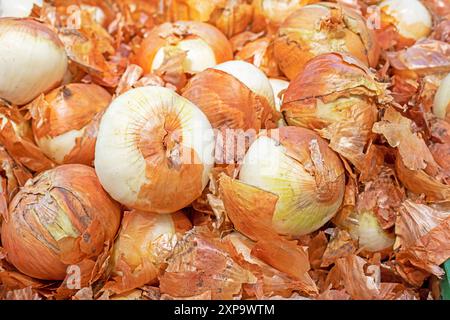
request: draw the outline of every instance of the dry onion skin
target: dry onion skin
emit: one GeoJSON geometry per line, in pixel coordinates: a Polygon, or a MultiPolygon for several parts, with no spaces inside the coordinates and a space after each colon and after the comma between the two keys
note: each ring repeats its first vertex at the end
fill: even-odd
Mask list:
{"type": "Polygon", "coordinates": [[[63,43],[59,39],[55,32],[45,25],[35,20],[24,18],[0,18],[0,55],[2,58],[0,62],[0,97],[14,104],[21,105],[26,104],[43,92],[50,90],[60,84],[66,72],[68,62],[63,43]]]}
{"type": "Polygon", "coordinates": [[[307,5],[292,13],[283,23],[279,29],[274,42],[274,56],[282,72],[291,80],[301,72],[307,62],[316,56],[329,52],[342,52],[351,54],[368,66],[375,67],[378,62],[380,51],[373,32],[367,25],[363,17],[351,10],[333,3],[322,2],[317,4],[307,5]]]}
{"type": "Polygon", "coordinates": [[[180,20],[190,20],[203,22],[207,22],[213,25],[223,32],[228,38],[245,30],[252,20],[253,13],[251,5],[249,4],[247,0],[221,0],[217,1],[205,0],[174,0],[170,2],[169,9],[170,18],[175,21],[180,20]]]}
{"type": "Polygon", "coordinates": [[[204,70],[215,65],[232,59],[232,52],[231,45],[226,37],[215,27],[206,23],[193,21],[179,21],[172,23],[164,23],[152,29],[146,36],[136,53],[136,62],[143,68],[145,73],[154,72],[164,65],[166,61],[172,57],[181,55],[182,68],[185,73],[194,74],[204,70]]]}
{"type": "Polygon", "coordinates": [[[330,140],[330,147],[346,158],[360,170],[364,170],[364,151],[372,133],[372,127],[377,118],[377,101],[383,99],[385,86],[376,81],[374,74],[359,61],[348,55],[340,53],[330,53],[318,56],[305,65],[304,69],[290,84],[284,95],[281,111],[288,125],[300,126],[315,130],[323,137],[330,140]]]}
{"type": "Polygon", "coordinates": [[[96,176],[93,168],[87,166],[75,165],[63,165],[43,173],[28,181],[11,202],[8,213],[3,222],[1,235],[2,243],[6,251],[8,260],[21,272],[35,278],[49,280],[63,280],[66,276],[66,270],[69,265],[90,265],[92,269],[97,256],[103,252],[105,243],[112,242],[119,227],[121,212],[120,207],[108,195],[102,188],[96,176]]]}
{"type": "Polygon", "coordinates": [[[431,15],[425,6],[419,0],[383,0],[378,6],[381,12],[380,21],[381,19],[381,32],[386,32],[387,28],[393,27],[398,37],[395,47],[400,48],[411,45],[418,40],[427,36],[431,33],[432,27],[432,20],[431,15]]]}
{"type": "Polygon", "coordinates": [[[235,60],[223,63],[199,73],[193,77],[182,91],[183,96],[198,106],[206,115],[214,128],[248,129],[275,128],[275,123],[279,117],[275,105],[273,92],[269,81],[265,74],[252,64],[242,61],[235,60]]]}
{"type": "Polygon", "coordinates": [[[441,82],[440,86],[435,95],[433,106],[433,112],[438,118],[444,119],[448,122],[450,122],[450,74],[448,74],[441,82]]]}
{"type": "Polygon", "coordinates": [[[71,83],[53,90],[47,94],[39,97],[34,101],[30,107],[30,112],[32,116],[32,127],[36,143],[45,154],[48,157],[58,164],[79,163],[81,164],[92,165],[94,159],[95,143],[100,117],[111,101],[111,96],[106,90],[99,86],[94,84],[71,83]]]}
{"type": "Polygon", "coordinates": [[[95,150],[95,168],[100,181],[105,189],[113,198],[130,208],[145,211],[161,213],[170,213],[181,209],[199,197],[209,180],[208,176],[214,164],[214,135],[210,122],[198,107],[168,88],[149,86],[132,89],[113,100],[101,119],[95,150]]]}
{"type": "Polygon", "coordinates": [[[284,127],[277,129],[270,130],[265,134],[261,134],[250,147],[241,166],[239,174],[239,181],[277,195],[278,199],[272,219],[273,228],[280,234],[294,236],[300,236],[315,231],[321,227],[334,216],[342,203],[345,186],[344,168],[340,159],[328,146],[326,142],[311,130],[295,127],[284,127]]]}

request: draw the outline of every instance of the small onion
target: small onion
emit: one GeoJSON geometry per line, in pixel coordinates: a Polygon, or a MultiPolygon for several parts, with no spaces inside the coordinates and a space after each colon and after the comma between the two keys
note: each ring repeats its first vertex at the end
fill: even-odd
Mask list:
{"type": "Polygon", "coordinates": [[[63,165],[43,173],[28,181],[11,202],[8,213],[2,226],[1,239],[7,254],[7,259],[24,274],[40,279],[53,280],[63,280],[66,276],[66,270],[69,265],[81,263],[86,260],[93,260],[92,266],[98,255],[104,250],[105,242],[112,242],[119,227],[121,210],[119,206],[103,190],[92,168],[84,165],[63,165]]]}
{"type": "Polygon", "coordinates": [[[317,4],[307,5],[292,13],[283,23],[280,27],[274,42],[274,56],[280,69],[289,79],[293,79],[304,67],[307,62],[318,55],[330,52],[345,52],[353,55],[368,66],[376,67],[379,57],[380,51],[373,32],[367,26],[364,18],[354,11],[332,3],[321,2],[317,4]]]}
{"type": "Polygon", "coordinates": [[[136,62],[143,68],[145,73],[153,72],[162,66],[166,58],[170,55],[170,51],[186,53],[182,66],[185,73],[194,74],[214,66],[219,63],[232,59],[232,52],[231,45],[226,37],[216,28],[206,23],[191,21],[181,21],[173,23],[164,23],[154,28],[147,34],[136,54],[136,62]]]}
{"type": "Polygon", "coordinates": [[[0,97],[13,103],[19,105],[25,104],[37,97],[40,93],[45,92],[55,87],[62,81],[67,69],[67,58],[63,44],[55,33],[46,26],[34,20],[30,19],[0,18],[0,55],[2,58],[0,61],[0,97]]]}
{"type": "Polygon", "coordinates": [[[384,93],[384,86],[376,81],[373,73],[359,61],[346,54],[338,53],[330,53],[318,56],[306,64],[305,68],[295,79],[291,81],[283,99],[281,110],[288,125],[294,125],[316,130],[321,136],[330,140],[330,147],[351,161],[358,169],[362,170],[363,153],[372,133],[372,127],[377,118],[377,99],[381,99],[384,93]]]}
{"type": "Polygon", "coordinates": [[[230,37],[245,30],[250,23],[252,18],[252,7],[247,0],[229,0],[221,1],[199,0],[172,0],[170,2],[169,13],[172,20],[191,20],[203,22],[207,22],[215,26],[227,36],[230,37]]]}
{"type": "Polygon", "coordinates": [[[385,0],[378,5],[381,11],[381,29],[385,28],[390,25],[394,26],[400,37],[400,46],[402,44],[411,45],[416,41],[429,35],[432,28],[432,19],[430,14],[426,7],[418,0],[385,0]]]}
{"type": "Polygon", "coordinates": [[[278,195],[278,199],[272,219],[273,227],[278,233],[293,236],[300,236],[314,231],[320,228],[335,215],[343,200],[345,185],[344,169],[341,160],[328,146],[326,142],[311,130],[295,127],[282,127],[263,134],[251,145],[245,157],[239,173],[239,180],[247,184],[278,195]]]}
{"type": "Polygon", "coordinates": [[[163,213],[174,212],[186,206],[199,197],[209,180],[209,174],[214,162],[214,133],[208,120],[198,107],[169,89],[161,87],[149,86],[130,90],[113,100],[101,119],[95,151],[95,169],[103,186],[114,199],[131,208],[144,211],[163,213]]]}
{"type": "Polygon", "coordinates": [[[44,0],[0,0],[0,17],[15,17],[19,18],[28,17],[30,14],[34,5],[42,6],[44,0]]]}
{"type": "MultiPolygon", "coordinates": [[[[269,80],[272,87],[274,93],[275,103],[276,108],[279,113],[283,101],[282,96],[285,94],[281,92],[287,89],[289,85],[289,82],[285,80],[270,78],[269,80]]],[[[280,127],[286,125],[284,119],[280,119],[278,122],[278,127],[280,127]]]]}
{"type": "Polygon", "coordinates": [[[251,128],[257,130],[268,127],[275,127],[274,123],[278,118],[275,106],[273,92],[269,81],[265,74],[253,65],[247,62],[234,60],[226,62],[204,71],[194,76],[183,90],[182,95],[195,104],[205,113],[214,128],[219,128],[223,127],[235,129],[242,129],[246,130],[251,128]]]}
{"type": "Polygon", "coordinates": [[[73,83],[55,89],[46,95],[38,98],[33,102],[30,111],[33,119],[32,124],[33,131],[36,143],[47,156],[58,164],[66,163],[77,163],[91,165],[94,159],[95,142],[101,115],[111,101],[111,96],[106,90],[99,86],[94,84],[83,84],[73,83]]]}
{"type": "Polygon", "coordinates": [[[450,123],[450,74],[448,74],[441,82],[440,86],[435,95],[433,107],[433,113],[438,117],[442,119],[446,119],[450,123]]]}

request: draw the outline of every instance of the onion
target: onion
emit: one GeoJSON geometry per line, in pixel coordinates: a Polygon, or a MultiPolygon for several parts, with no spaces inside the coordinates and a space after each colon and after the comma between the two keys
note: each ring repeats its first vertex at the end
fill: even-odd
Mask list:
{"type": "Polygon", "coordinates": [[[292,79],[301,72],[307,62],[317,55],[329,52],[346,52],[353,55],[368,66],[375,67],[378,61],[380,51],[375,39],[373,31],[368,28],[363,18],[355,12],[337,4],[323,2],[305,6],[291,14],[280,27],[274,42],[274,55],[279,67],[288,78],[292,79]]]}
{"type": "Polygon", "coordinates": [[[150,283],[156,280],[160,269],[165,260],[171,253],[173,248],[177,242],[177,237],[192,228],[192,226],[188,218],[181,211],[171,214],[158,214],[146,212],[133,211],[131,212],[126,212],[122,221],[122,228],[115,243],[112,255],[112,275],[116,278],[115,280],[121,279],[120,286],[116,287],[108,287],[108,289],[114,288],[116,293],[121,293],[150,283]]]}
{"type": "Polygon", "coordinates": [[[45,92],[57,86],[62,80],[67,68],[67,57],[62,43],[54,32],[46,26],[34,20],[29,19],[0,18],[0,55],[2,58],[0,61],[0,97],[13,103],[19,105],[26,104],[43,92],[45,92]]]}
{"type": "Polygon", "coordinates": [[[111,96],[106,90],[99,86],[94,84],[89,84],[73,83],[55,89],[46,95],[43,95],[35,100],[30,109],[33,120],[32,124],[35,140],[40,148],[47,156],[58,164],[67,163],[77,163],[91,165],[94,159],[94,153],[96,137],[101,114],[111,101],[111,96]]]}
{"type": "Polygon", "coordinates": [[[136,62],[143,68],[145,73],[149,73],[158,70],[171,55],[182,54],[187,55],[183,58],[182,67],[184,72],[190,74],[194,74],[204,70],[217,64],[232,59],[232,51],[230,43],[224,35],[216,28],[206,23],[191,21],[180,21],[173,23],[164,23],[152,29],[142,43],[136,55],[136,62]]]}
{"type": "Polygon", "coordinates": [[[214,134],[206,116],[193,104],[169,89],[161,87],[140,87],[126,92],[112,102],[101,119],[95,151],[95,167],[101,183],[106,190],[114,199],[131,208],[146,211],[162,213],[174,212],[188,205],[200,195],[208,182],[208,177],[214,162],[214,134]]]}
{"type": "Polygon", "coordinates": [[[42,0],[0,0],[0,17],[18,17],[16,18],[28,17],[30,14],[34,5],[42,6],[43,2],[42,0]]]}
{"type": "MultiPolygon", "coordinates": [[[[69,265],[80,264],[92,269],[98,255],[102,253],[106,242],[112,241],[119,227],[120,219],[120,208],[103,190],[92,168],[82,165],[63,165],[43,173],[28,181],[11,202],[8,213],[2,226],[2,243],[7,253],[7,259],[24,274],[40,279],[53,280],[63,280],[66,276],[66,270],[69,265]]],[[[86,270],[88,275],[92,270],[86,270]]]]}
{"type": "Polygon", "coordinates": [[[245,157],[239,173],[239,181],[278,195],[278,199],[272,219],[273,227],[278,233],[293,236],[300,236],[314,231],[320,228],[335,215],[343,200],[345,185],[344,168],[338,156],[328,147],[326,142],[312,131],[306,129],[294,127],[282,127],[263,134],[251,145],[245,157]]]}
{"type": "Polygon", "coordinates": [[[279,119],[275,106],[273,92],[269,81],[265,74],[253,65],[243,61],[228,61],[200,73],[193,77],[182,91],[182,95],[198,106],[206,115],[214,128],[251,129],[257,130],[268,127],[275,127],[274,122],[279,119]]]}
{"type": "MultiPolygon", "coordinates": [[[[288,88],[289,84],[289,82],[284,80],[272,78],[269,79],[269,80],[272,87],[274,93],[275,103],[276,108],[279,113],[281,108],[282,102],[282,97],[284,94],[283,90],[284,91],[288,88]]],[[[280,119],[278,122],[278,127],[280,127],[286,125],[284,119],[280,119]]]]}
{"type": "Polygon", "coordinates": [[[377,118],[377,99],[383,99],[384,91],[384,85],[376,81],[373,73],[359,61],[346,54],[330,53],[318,56],[305,65],[304,69],[290,84],[284,95],[283,103],[281,110],[288,125],[300,126],[316,130],[323,137],[329,140],[331,148],[348,159],[360,170],[366,169],[364,163],[364,150],[372,134],[372,127],[377,118]]]}
{"type": "Polygon", "coordinates": [[[433,107],[433,113],[438,117],[442,119],[446,119],[450,123],[450,74],[448,74],[441,82],[440,86],[435,95],[433,107]]]}
{"type": "Polygon", "coordinates": [[[174,0],[170,2],[169,12],[171,17],[174,21],[179,20],[191,20],[203,22],[207,22],[215,26],[227,36],[230,37],[245,30],[250,23],[252,18],[252,7],[247,0],[229,0],[221,1],[199,0],[174,0]]]}
{"type": "Polygon", "coordinates": [[[381,31],[389,26],[394,26],[395,29],[399,36],[398,47],[402,47],[405,45],[411,45],[416,41],[429,35],[432,28],[432,21],[431,16],[426,7],[419,0],[385,0],[378,5],[381,11],[381,31]]]}

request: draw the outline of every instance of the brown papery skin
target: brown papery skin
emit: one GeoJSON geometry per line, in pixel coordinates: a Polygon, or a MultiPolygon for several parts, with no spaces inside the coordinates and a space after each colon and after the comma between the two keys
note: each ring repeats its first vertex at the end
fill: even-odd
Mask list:
{"type": "Polygon", "coordinates": [[[227,38],[215,27],[206,23],[193,21],[179,21],[172,23],[164,23],[154,28],[149,32],[136,53],[135,59],[137,64],[143,68],[145,73],[150,73],[154,57],[160,48],[172,45],[186,39],[192,39],[199,38],[205,41],[211,48],[214,52],[217,64],[233,59],[233,57],[231,45],[227,38]]]}
{"type": "Polygon", "coordinates": [[[303,7],[290,15],[283,23],[278,31],[274,44],[274,56],[284,74],[291,80],[302,71],[306,63],[317,55],[329,52],[346,52],[353,55],[368,66],[375,67],[378,62],[380,51],[373,32],[366,25],[365,21],[358,13],[337,4],[324,2],[303,7]]]}
{"type": "Polygon", "coordinates": [[[243,83],[231,75],[220,70],[212,69],[208,69],[192,77],[182,92],[182,96],[188,99],[200,108],[208,118],[214,128],[249,129],[273,128],[276,127],[275,123],[277,116],[265,98],[254,93],[243,83]]]}
{"type": "Polygon", "coordinates": [[[104,89],[100,86],[93,84],[72,83],[55,89],[44,96],[39,97],[31,104],[30,111],[32,118],[32,128],[34,136],[37,141],[43,138],[54,138],[67,132],[74,130],[80,130],[88,125],[83,136],[76,144],[72,151],[64,157],[63,163],[77,163],[91,165],[94,158],[94,153],[96,137],[100,118],[96,116],[105,110],[111,101],[111,95],[104,89]]]}
{"type": "Polygon", "coordinates": [[[7,258],[20,272],[35,278],[49,280],[63,280],[66,276],[67,265],[82,264],[85,259],[95,259],[103,251],[105,243],[113,240],[119,227],[121,212],[120,206],[109,197],[100,184],[93,168],[83,165],[61,165],[54,169],[44,172],[28,182],[13,199],[9,207],[9,212],[3,222],[1,235],[2,243],[7,253],[7,258]],[[72,228],[72,232],[66,231],[72,228]]]}

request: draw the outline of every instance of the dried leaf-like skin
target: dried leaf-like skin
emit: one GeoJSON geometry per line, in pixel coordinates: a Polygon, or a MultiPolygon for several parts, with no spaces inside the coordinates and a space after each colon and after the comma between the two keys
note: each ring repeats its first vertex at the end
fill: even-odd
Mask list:
{"type": "Polygon", "coordinates": [[[244,0],[175,0],[170,3],[169,12],[170,18],[175,21],[178,20],[191,20],[210,23],[215,26],[220,30],[228,37],[230,37],[245,30],[250,23],[252,18],[252,7],[244,0]]]}
{"type": "Polygon", "coordinates": [[[262,128],[271,128],[276,127],[275,122],[278,118],[275,112],[271,107],[267,99],[254,93],[243,83],[231,75],[220,70],[212,69],[207,69],[193,77],[182,91],[182,95],[200,108],[208,118],[214,128],[221,128],[240,129],[244,130],[253,129],[257,132],[262,128]]]}
{"type": "Polygon", "coordinates": [[[25,287],[27,288],[13,290],[6,293],[6,296],[3,298],[6,300],[41,300],[41,298],[36,292],[35,293],[31,287],[25,287]]]}
{"type": "Polygon", "coordinates": [[[278,31],[274,44],[274,56],[280,68],[289,79],[294,79],[303,69],[306,63],[316,56],[330,52],[348,52],[368,66],[376,67],[379,57],[379,49],[373,31],[368,28],[364,19],[357,12],[335,4],[322,2],[317,4],[303,7],[290,15],[283,23],[278,31]]]}
{"type": "Polygon", "coordinates": [[[191,224],[182,211],[172,214],[162,215],[146,212],[133,211],[125,213],[122,222],[122,227],[116,240],[112,255],[112,265],[113,279],[112,283],[107,283],[102,290],[108,290],[118,294],[138,288],[146,284],[153,282],[157,279],[161,265],[170,254],[177,242],[178,237],[191,228],[191,224]]]}
{"type": "MultiPolygon", "coordinates": [[[[7,259],[22,272],[39,279],[60,280],[66,278],[66,268],[72,264],[95,263],[95,259],[104,249],[104,244],[113,239],[119,226],[120,218],[120,208],[103,190],[92,168],[82,165],[63,165],[51,170],[47,171],[30,180],[13,199],[9,208],[9,212],[2,225],[2,243],[7,253],[7,259]]],[[[88,272],[92,271],[93,265],[88,272]]]]}
{"type": "Polygon", "coordinates": [[[251,284],[256,283],[257,279],[251,272],[243,268],[233,260],[229,252],[229,244],[224,243],[215,235],[205,227],[195,227],[192,231],[188,232],[184,238],[179,242],[175,248],[172,256],[167,260],[168,266],[163,275],[159,277],[161,293],[166,294],[178,298],[197,296],[206,292],[210,292],[212,299],[230,300],[239,297],[242,293],[242,288],[243,284],[251,284]]]}
{"type": "Polygon", "coordinates": [[[450,211],[432,207],[422,204],[415,203],[410,200],[406,200],[402,205],[396,226],[397,241],[395,246],[401,248],[396,257],[396,269],[404,279],[413,285],[417,286],[421,286],[424,280],[431,274],[441,277],[445,273],[439,266],[448,259],[450,258],[450,211]]]}
{"type": "Polygon", "coordinates": [[[111,101],[111,95],[104,89],[98,85],[92,84],[73,83],[57,88],[46,95],[42,95],[33,101],[29,107],[32,120],[32,127],[35,139],[37,143],[46,155],[54,161],[60,164],[78,163],[82,164],[91,165],[94,159],[96,136],[101,115],[111,101]],[[64,138],[64,142],[60,141],[64,138]]]}
{"type": "Polygon", "coordinates": [[[180,21],[173,23],[164,23],[152,29],[147,35],[140,46],[137,50],[135,59],[137,64],[143,68],[145,73],[151,73],[152,67],[155,56],[160,49],[166,47],[175,46],[180,42],[186,39],[201,39],[211,48],[215,56],[215,62],[218,64],[232,59],[233,55],[231,46],[227,38],[218,30],[212,26],[203,22],[191,21],[180,21]]]}
{"type": "Polygon", "coordinates": [[[377,113],[376,102],[384,99],[384,86],[376,81],[374,75],[363,65],[358,61],[347,55],[336,53],[331,53],[318,56],[306,64],[305,68],[290,84],[284,95],[281,111],[289,125],[300,126],[316,130],[323,137],[330,140],[330,147],[347,159],[361,171],[372,169],[365,167],[365,160],[367,156],[364,152],[371,136],[372,125],[376,121],[377,113]]]}
{"type": "Polygon", "coordinates": [[[344,230],[336,229],[336,233],[333,237],[329,242],[323,254],[322,261],[319,267],[327,267],[335,263],[339,259],[355,253],[357,249],[357,245],[348,232],[344,230]]]}

